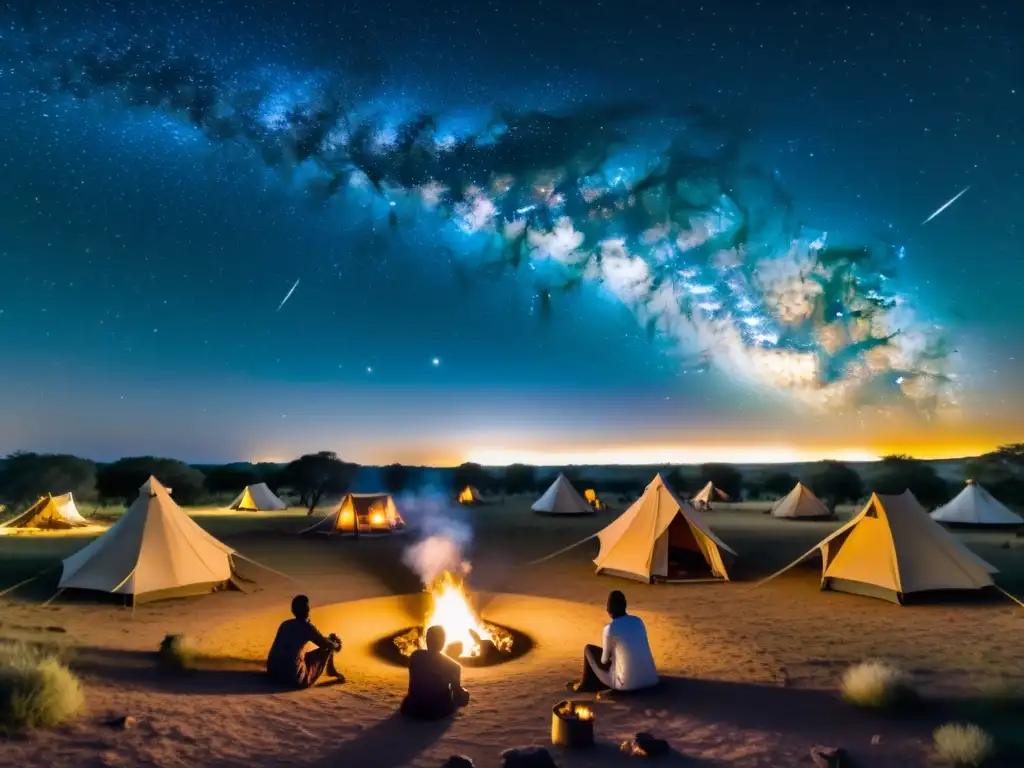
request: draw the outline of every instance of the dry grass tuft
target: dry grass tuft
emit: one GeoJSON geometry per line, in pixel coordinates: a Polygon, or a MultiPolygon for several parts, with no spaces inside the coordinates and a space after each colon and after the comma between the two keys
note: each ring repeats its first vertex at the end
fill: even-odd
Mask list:
{"type": "Polygon", "coordinates": [[[888,709],[910,702],[916,697],[909,678],[902,670],[883,661],[873,660],[854,665],[847,669],[842,678],[841,689],[843,699],[849,703],[865,708],[888,709]]]}
{"type": "Polygon", "coordinates": [[[66,665],[60,647],[5,641],[0,643],[0,729],[9,732],[56,725],[78,714],[84,707],[84,695],[79,681],[66,665]]]}
{"type": "Polygon", "coordinates": [[[198,655],[193,644],[188,637],[182,634],[171,634],[165,636],[160,645],[157,658],[157,667],[170,672],[178,672],[193,668],[198,655]]]}
{"type": "Polygon", "coordinates": [[[982,766],[992,757],[995,751],[995,744],[993,738],[979,726],[972,724],[949,723],[936,729],[933,735],[935,753],[940,759],[952,765],[975,768],[982,766]]]}

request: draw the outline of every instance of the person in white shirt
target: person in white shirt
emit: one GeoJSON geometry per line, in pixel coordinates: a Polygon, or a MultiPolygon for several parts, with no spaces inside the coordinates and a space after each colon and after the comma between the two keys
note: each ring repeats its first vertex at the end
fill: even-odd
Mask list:
{"type": "Polygon", "coordinates": [[[620,590],[610,592],[607,602],[607,610],[612,621],[604,627],[602,647],[587,645],[584,650],[583,671],[580,680],[569,683],[568,688],[574,692],[598,692],[603,690],[634,691],[656,686],[659,680],[644,623],[640,618],[628,614],[626,598],[620,590]]]}

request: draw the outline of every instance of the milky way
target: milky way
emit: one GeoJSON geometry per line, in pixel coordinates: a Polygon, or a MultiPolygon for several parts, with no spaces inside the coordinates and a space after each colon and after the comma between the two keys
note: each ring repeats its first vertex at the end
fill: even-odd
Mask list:
{"type": "Polygon", "coordinates": [[[956,385],[952,356],[939,329],[921,319],[893,287],[899,251],[830,247],[825,234],[802,227],[776,179],[743,161],[742,129],[713,111],[695,107],[658,116],[666,128],[651,142],[651,110],[630,104],[583,107],[557,114],[534,111],[497,111],[489,121],[456,131],[443,115],[426,112],[398,119],[353,96],[346,78],[330,74],[219,70],[208,61],[173,48],[129,40],[87,39],[37,48],[38,87],[82,99],[111,99],[126,109],[155,110],[178,117],[214,143],[243,145],[266,165],[295,173],[307,195],[326,204],[365,205],[368,197],[388,205],[391,224],[431,222],[463,237],[479,259],[535,271],[541,302],[581,285],[592,285],[628,307],[651,334],[667,338],[687,354],[760,391],[775,391],[818,408],[842,408],[899,400],[929,412],[955,405],[956,385]]]}

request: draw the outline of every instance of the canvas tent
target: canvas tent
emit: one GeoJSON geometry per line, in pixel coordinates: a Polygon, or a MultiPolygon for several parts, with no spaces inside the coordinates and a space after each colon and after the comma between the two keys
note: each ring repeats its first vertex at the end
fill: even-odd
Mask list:
{"type": "Polygon", "coordinates": [[[712,502],[717,501],[729,501],[729,495],[717,488],[710,481],[691,499],[698,509],[707,510],[712,509],[712,502]]]}
{"type": "Polygon", "coordinates": [[[235,569],[232,559],[236,552],[203,530],[173,501],[167,490],[152,476],[140,489],[139,496],[117,523],[98,538],[63,561],[63,571],[59,584],[60,589],[82,589],[129,596],[136,602],[208,593],[234,584],[235,569]]]}
{"type": "Polygon", "coordinates": [[[547,515],[583,515],[594,514],[594,509],[580,495],[565,476],[561,472],[553,483],[537,501],[530,507],[534,512],[547,515]]]}
{"type": "Polygon", "coordinates": [[[233,502],[229,505],[229,509],[241,511],[266,511],[285,510],[286,506],[269,488],[265,483],[259,483],[245,488],[233,502]]]}
{"type": "Polygon", "coordinates": [[[606,573],[647,582],[657,579],[673,581],[700,578],[729,579],[728,570],[736,556],[735,552],[716,536],[697,511],[687,502],[679,499],[665,483],[658,474],[638,500],[613,522],[597,534],[601,550],[594,561],[598,573],[606,573]]]}
{"type": "Polygon", "coordinates": [[[769,578],[775,577],[820,551],[823,565],[821,587],[901,603],[906,595],[931,591],[954,590],[974,590],[993,586],[992,576],[997,569],[973,553],[929,516],[909,490],[900,495],[873,495],[860,513],[790,565],[769,578]]]}
{"type": "Polygon", "coordinates": [[[390,494],[357,494],[351,493],[346,495],[334,511],[317,523],[299,533],[304,534],[316,533],[325,535],[366,534],[386,534],[404,528],[405,524],[390,494]]]}
{"type": "Polygon", "coordinates": [[[953,525],[974,526],[1018,526],[1024,524],[1024,519],[1006,507],[988,492],[985,488],[970,479],[965,487],[953,500],[931,512],[932,518],[939,522],[953,525]]]}
{"type": "Polygon", "coordinates": [[[772,516],[787,519],[826,519],[835,517],[810,489],[798,482],[791,492],[775,503],[771,511],[772,516]]]}
{"type": "Polygon", "coordinates": [[[89,522],[81,516],[76,507],[72,494],[68,493],[60,496],[53,496],[49,495],[41,497],[23,513],[1,525],[0,528],[21,529],[36,529],[53,530],[68,529],[88,526],[89,522]]]}
{"type": "Polygon", "coordinates": [[[466,486],[461,492],[458,497],[459,503],[466,504],[475,504],[481,502],[481,498],[478,490],[474,487],[470,486],[466,486]]]}

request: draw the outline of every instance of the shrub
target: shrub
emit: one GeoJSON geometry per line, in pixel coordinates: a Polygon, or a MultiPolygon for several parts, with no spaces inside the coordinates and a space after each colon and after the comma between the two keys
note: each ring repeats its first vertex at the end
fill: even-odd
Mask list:
{"type": "Polygon", "coordinates": [[[0,643],[0,730],[15,731],[55,725],[77,715],[84,707],[84,695],[79,681],[62,660],[59,649],[18,642],[0,643]]]}
{"type": "Polygon", "coordinates": [[[886,709],[906,702],[914,697],[909,678],[899,669],[885,662],[874,660],[854,665],[847,669],[843,676],[841,687],[843,699],[848,702],[857,706],[880,709],[886,709]]]}
{"type": "Polygon", "coordinates": [[[994,755],[995,747],[993,738],[977,725],[969,724],[949,723],[934,730],[933,738],[935,751],[939,758],[955,766],[966,766],[975,767],[983,765],[994,755]]]}
{"type": "Polygon", "coordinates": [[[165,671],[174,672],[183,671],[193,667],[197,655],[195,649],[187,637],[181,634],[171,634],[165,636],[160,645],[157,660],[158,666],[165,671]]]}

